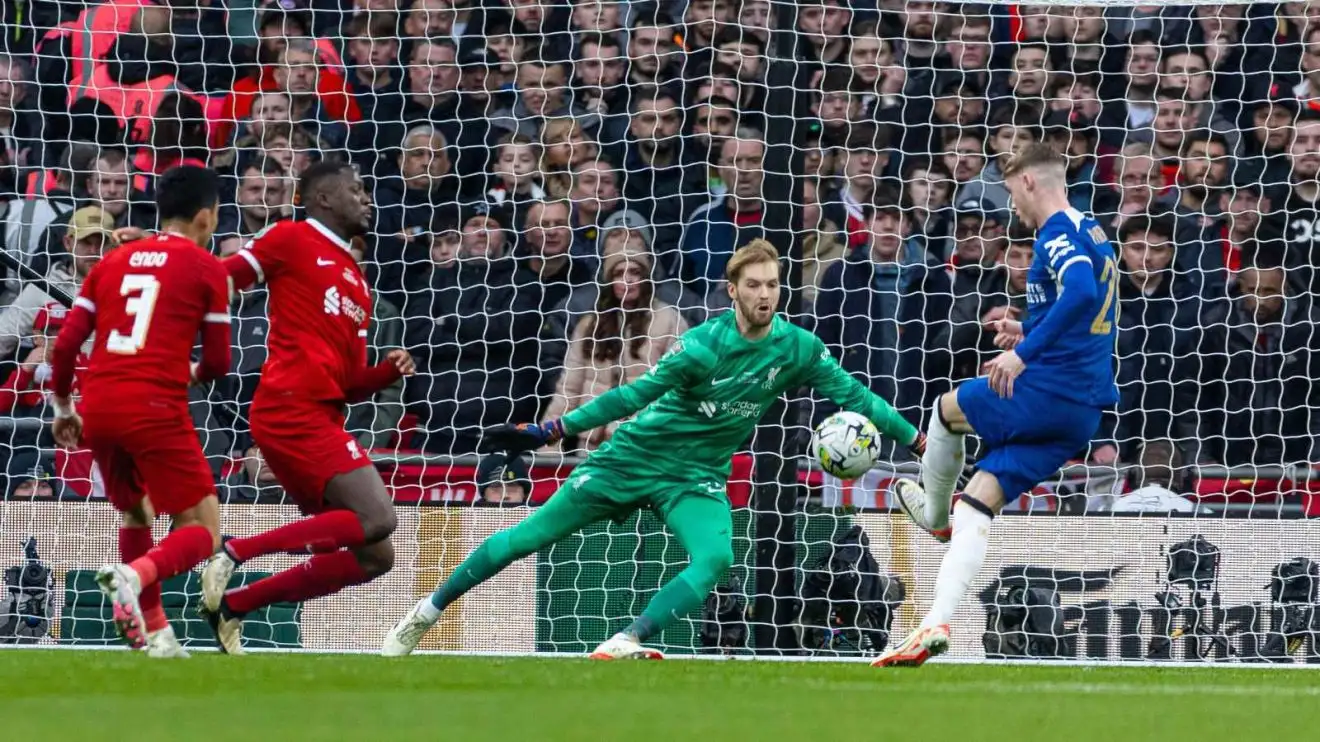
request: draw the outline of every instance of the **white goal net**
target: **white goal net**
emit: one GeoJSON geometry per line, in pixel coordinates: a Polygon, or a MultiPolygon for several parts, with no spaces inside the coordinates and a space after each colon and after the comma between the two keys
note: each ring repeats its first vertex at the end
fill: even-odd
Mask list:
{"type": "MultiPolygon", "coordinates": [[[[1320,662],[1320,484],[1320,330],[1320,3],[973,3],[888,0],[558,0],[35,0],[4,4],[0,70],[0,248],[0,643],[113,645],[113,627],[91,574],[116,554],[117,515],[97,492],[87,451],[61,451],[50,437],[48,348],[82,279],[121,227],[155,228],[154,182],[169,166],[204,163],[224,176],[222,222],[211,249],[228,256],[268,224],[295,216],[294,183],[308,164],[331,157],[356,164],[374,199],[373,225],[359,255],[375,293],[370,355],[406,347],[418,361],[418,375],[349,410],[348,426],[373,456],[399,511],[395,570],[370,584],[300,605],[277,605],[247,618],[251,647],[374,650],[395,621],[486,537],[529,516],[616,427],[594,429],[507,467],[475,454],[483,426],[552,419],[644,374],[682,333],[728,308],[723,269],[734,249],[763,237],[784,257],[784,316],[818,334],[846,369],[922,427],[937,396],[976,375],[995,351],[990,321],[1024,315],[1033,235],[1015,222],[1001,166],[1024,143],[1046,141],[1068,156],[1069,200],[1104,226],[1120,259],[1116,364],[1121,399],[1086,450],[1048,482],[1012,501],[994,527],[988,562],[954,621],[953,657],[1320,662]]],[[[900,446],[857,483],[826,477],[802,455],[809,430],[834,408],[806,391],[787,396],[733,461],[734,566],[706,605],[657,637],[668,653],[869,655],[913,628],[929,603],[942,548],[889,507],[888,482],[917,465],[900,446]]],[[[600,524],[527,558],[454,604],[422,648],[470,652],[584,652],[628,623],[688,558],[652,512],[600,524]]],[[[248,535],[298,518],[252,442],[247,413],[265,356],[266,294],[258,289],[235,298],[230,377],[193,393],[193,416],[215,476],[227,535],[248,535]]],[[[165,611],[188,645],[209,645],[193,574],[166,583],[165,611]]],[[[246,581],[296,563],[287,556],[244,564],[246,581]]]]}

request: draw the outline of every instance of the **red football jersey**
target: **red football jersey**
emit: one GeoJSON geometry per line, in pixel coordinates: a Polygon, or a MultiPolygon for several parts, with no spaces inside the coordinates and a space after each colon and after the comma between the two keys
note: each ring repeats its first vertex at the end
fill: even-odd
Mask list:
{"type": "Polygon", "coordinates": [[[283,221],[268,227],[223,263],[238,290],[263,281],[269,285],[267,355],[259,386],[260,391],[284,393],[311,401],[344,402],[354,379],[366,365],[366,340],[371,311],[371,295],[365,277],[350,251],[350,244],[315,219],[300,221],[283,221]]]}
{"type": "Polygon", "coordinates": [[[89,274],[74,305],[94,315],[96,340],[81,385],[82,398],[95,406],[120,400],[140,405],[146,399],[164,399],[186,403],[188,387],[192,379],[190,354],[205,323],[229,325],[229,279],[219,260],[185,237],[165,233],[126,244],[110,251],[89,274]]]}

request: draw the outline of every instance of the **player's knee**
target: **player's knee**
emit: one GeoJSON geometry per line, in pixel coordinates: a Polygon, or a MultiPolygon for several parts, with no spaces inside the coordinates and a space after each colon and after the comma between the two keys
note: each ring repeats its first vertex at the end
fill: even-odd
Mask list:
{"type": "Polygon", "coordinates": [[[385,541],[392,535],[397,528],[398,523],[397,516],[392,506],[386,505],[359,514],[360,521],[362,526],[365,539],[367,543],[373,543],[385,541]]]}
{"type": "Polygon", "coordinates": [[[702,572],[708,574],[713,581],[718,581],[733,564],[734,558],[731,548],[712,550],[693,557],[693,562],[702,572]]]}

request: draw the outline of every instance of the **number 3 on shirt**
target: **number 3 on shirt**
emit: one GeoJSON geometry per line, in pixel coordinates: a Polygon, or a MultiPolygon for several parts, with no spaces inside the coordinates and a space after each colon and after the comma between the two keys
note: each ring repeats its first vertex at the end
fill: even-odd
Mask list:
{"type": "Polygon", "coordinates": [[[1091,325],[1091,334],[1106,335],[1111,334],[1113,322],[1106,318],[1115,299],[1118,282],[1118,275],[1114,259],[1106,258],[1104,267],[1101,276],[1101,282],[1107,284],[1105,299],[1099,312],[1094,319],[1091,325]]]}
{"type": "Polygon", "coordinates": [[[120,296],[130,297],[125,303],[125,314],[134,319],[129,335],[124,335],[116,330],[109,333],[106,342],[106,349],[110,352],[123,355],[134,355],[143,349],[161,284],[154,276],[146,274],[128,274],[123,277],[120,289],[120,296]]]}

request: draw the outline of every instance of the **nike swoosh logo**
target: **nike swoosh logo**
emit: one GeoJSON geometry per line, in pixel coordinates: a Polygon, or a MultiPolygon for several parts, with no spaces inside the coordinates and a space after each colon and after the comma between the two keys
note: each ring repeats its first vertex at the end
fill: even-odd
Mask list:
{"type": "Polygon", "coordinates": [[[334,260],[325,260],[317,257],[317,265],[322,267],[326,266],[330,266],[334,265],[334,260]]]}
{"type": "Polygon", "coordinates": [[[713,380],[710,382],[711,386],[718,386],[734,380],[739,377],[725,377],[727,378],[713,380]]]}

